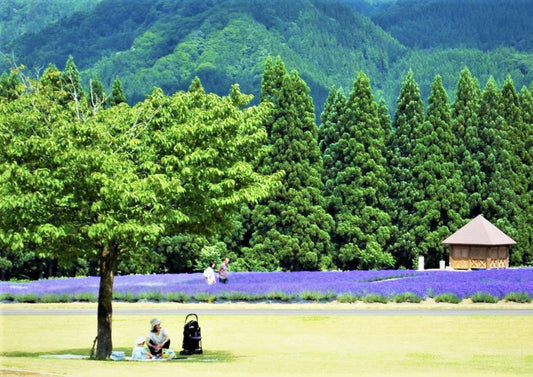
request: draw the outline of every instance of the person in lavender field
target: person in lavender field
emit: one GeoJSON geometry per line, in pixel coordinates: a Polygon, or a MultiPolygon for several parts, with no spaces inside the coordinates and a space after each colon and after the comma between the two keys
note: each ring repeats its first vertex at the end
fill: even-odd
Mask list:
{"type": "Polygon", "coordinates": [[[168,349],[170,346],[170,340],[168,332],[165,328],[161,327],[161,322],[158,318],[153,318],[150,323],[151,323],[151,330],[148,334],[146,340],[150,353],[156,358],[161,358],[163,349],[168,349]]]}
{"type": "Polygon", "coordinates": [[[218,272],[219,278],[219,282],[225,284],[227,283],[228,279],[228,272],[229,258],[225,258],[224,262],[220,265],[218,272]]]}
{"type": "Polygon", "coordinates": [[[216,266],[215,262],[211,262],[209,267],[206,268],[203,273],[205,279],[208,285],[211,285],[216,283],[216,280],[215,273],[214,269],[216,266]]]}

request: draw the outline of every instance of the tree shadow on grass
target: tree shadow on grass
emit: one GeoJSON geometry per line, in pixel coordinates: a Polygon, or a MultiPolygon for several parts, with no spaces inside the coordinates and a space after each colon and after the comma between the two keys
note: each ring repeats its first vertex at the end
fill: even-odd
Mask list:
{"type": "MultiPolygon", "coordinates": [[[[93,361],[90,357],[91,353],[91,349],[83,348],[81,349],[71,349],[59,350],[52,352],[0,352],[0,356],[8,357],[27,358],[52,358],[68,360],[69,359],[85,359],[88,361],[93,361]]],[[[183,362],[204,363],[206,362],[231,363],[240,357],[226,350],[204,350],[202,354],[184,355],[180,355],[178,350],[176,351],[176,355],[174,359],[170,360],[162,360],[159,362],[183,362]]],[[[118,347],[114,351],[123,351],[127,357],[131,355],[131,348],[122,348],[118,347]]],[[[117,361],[109,360],[112,362],[137,362],[130,360],[121,360],[117,361]]]]}

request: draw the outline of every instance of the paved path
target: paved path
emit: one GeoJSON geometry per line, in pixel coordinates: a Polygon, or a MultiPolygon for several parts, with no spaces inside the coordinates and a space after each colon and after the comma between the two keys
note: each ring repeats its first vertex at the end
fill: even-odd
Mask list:
{"type": "MultiPolygon", "coordinates": [[[[116,308],[112,311],[115,316],[130,315],[140,315],[144,316],[155,315],[186,315],[190,313],[195,313],[200,316],[332,316],[529,316],[533,317],[533,309],[507,308],[392,308],[375,309],[371,308],[336,308],[312,307],[314,306],[291,308],[288,304],[287,307],[265,308],[254,308],[252,304],[249,308],[243,307],[231,307],[203,306],[196,308],[187,307],[183,308],[173,308],[159,307],[155,306],[148,308],[116,308]]],[[[97,315],[96,308],[20,308],[14,307],[4,307],[0,312],[1,316],[64,315],[97,315]]]]}

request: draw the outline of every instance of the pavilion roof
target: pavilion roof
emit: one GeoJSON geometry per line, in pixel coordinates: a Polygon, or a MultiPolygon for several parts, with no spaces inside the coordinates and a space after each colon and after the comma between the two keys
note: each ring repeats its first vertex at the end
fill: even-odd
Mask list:
{"type": "Polygon", "coordinates": [[[484,245],[488,246],[495,245],[509,245],[516,244],[516,242],[487,220],[481,215],[479,215],[473,219],[442,242],[442,243],[447,244],[479,245],[484,245]]]}

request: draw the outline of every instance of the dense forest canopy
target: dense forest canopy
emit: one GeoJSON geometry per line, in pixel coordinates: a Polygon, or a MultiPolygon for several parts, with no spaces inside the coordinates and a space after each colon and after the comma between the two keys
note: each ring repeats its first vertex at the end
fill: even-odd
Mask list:
{"type": "Polygon", "coordinates": [[[74,57],[84,83],[96,76],[109,89],[117,76],[121,78],[126,96],[130,104],[143,100],[153,86],[161,87],[167,94],[186,89],[193,78],[198,75],[208,91],[223,95],[229,85],[238,82],[243,90],[258,96],[263,65],[267,56],[282,56],[289,69],[297,69],[309,86],[315,105],[317,120],[332,86],[343,87],[347,93],[357,72],[363,71],[371,78],[376,97],[384,99],[389,111],[393,112],[402,79],[411,68],[419,83],[422,96],[428,98],[431,83],[436,74],[441,75],[445,89],[453,96],[457,73],[466,65],[482,83],[492,76],[501,84],[510,73],[517,87],[528,86],[533,80],[531,4],[526,0],[445,0],[419,1],[321,0],[269,1],[217,0],[194,1],[142,0],[133,1],[111,0],[85,0],[83,8],[78,1],[61,0],[61,12],[50,2],[39,0],[28,2],[10,0],[3,3],[2,26],[9,33],[0,33],[0,52],[11,58],[0,61],[0,71],[7,70],[14,62],[41,71],[50,63],[62,68],[70,55],[74,57]],[[30,16],[37,13],[41,16],[37,18],[30,16]]]}

